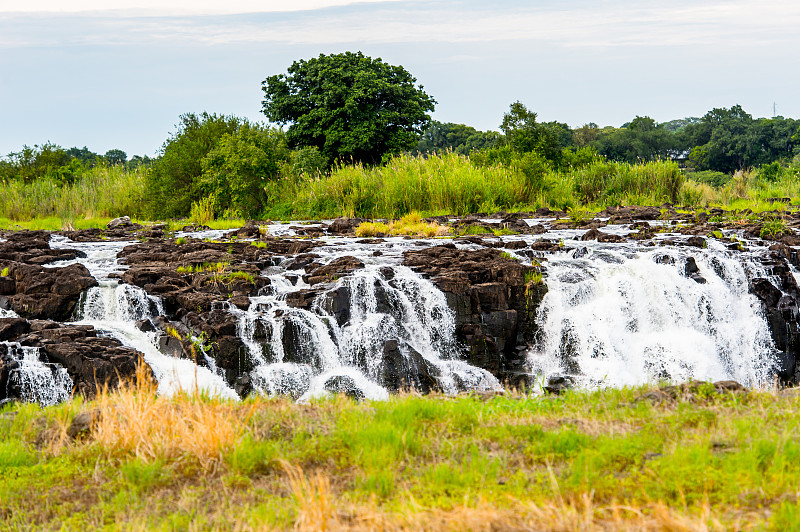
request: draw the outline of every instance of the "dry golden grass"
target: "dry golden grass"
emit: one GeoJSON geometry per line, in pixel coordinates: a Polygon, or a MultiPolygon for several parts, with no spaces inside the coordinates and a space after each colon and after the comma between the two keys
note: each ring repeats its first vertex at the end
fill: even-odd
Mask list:
{"type": "Polygon", "coordinates": [[[450,235],[450,228],[435,222],[430,223],[423,221],[418,213],[413,212],[404,216],[399,220],[390,221],[388,224],[379,222],[364,222],[357,227],[355,231],[356,236],[363,237],[370,237],[386,235],[391,236],[397,236],[404,235],[417,237],[430,238],[450,235]]]}
{"type": "Polygon", "coordinates": [[[207,472],[217,469],[223,455],[232,448],[243,434],[254,407],[243,409],[240,405],[215,398],[202,397],[198,394],[182,392],[168,397],[156,394],[157,385],[140,371],[134,383],[129,383],[113,393],[104,390],[96,399],[97,408],[100,414],[98,423],[92,434],[93,443],[109,458],[134,457],[146,460],[166,459],[170,461],[195,463],[207,472]]]}

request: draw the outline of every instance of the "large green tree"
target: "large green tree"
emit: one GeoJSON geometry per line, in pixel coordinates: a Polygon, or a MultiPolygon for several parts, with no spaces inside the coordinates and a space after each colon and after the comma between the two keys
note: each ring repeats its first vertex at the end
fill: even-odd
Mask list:
{"type": "Polygon", "coordinates": [[[263,112],[270,121],[284,125],[289,124],[286,134],[290,147],[316,146],[329,161],[351,159],[371,164],[380,162],[390,155],[414,148],[421,133],[430,120],[429,112],[434,110],[435,100],[416,85],[416,79],[401,66],[394,66],[360,53],[346,52],[293,62],[286,74],[271,75],[261,84],[264,93],[263,112]]]}

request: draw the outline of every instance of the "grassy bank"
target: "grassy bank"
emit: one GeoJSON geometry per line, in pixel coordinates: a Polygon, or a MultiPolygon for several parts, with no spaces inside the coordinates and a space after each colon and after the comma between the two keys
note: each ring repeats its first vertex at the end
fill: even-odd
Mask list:
{"type": "MultiPolygon", "coordinates": [[[[603,161],[560,172],[513,163],[484,166],[454,152],[424,157],[403,156],[392,159],[387,165],[369,168],[356,164],[336,167],[327,175],[282,177],[265,183],[268,200],[261,217],[265,219],[312,219],[354,216],[373,218],[397,218],[412,212],[429,215],[528,210],[544,207],[555,209],[587,208],[595,210],[618,205],[658,205],[668,202],[692,208],[717,206],[758,211],[775,208],[768,198],[787,197],[796,202],[800,199],[800,170],[792,167],[769,179],[754,171],[739,172],[720,187],[689,179],[673,162],[652,162],[636,165],[603,161]]],[[[58,187],[55,182],[46,179],[26,184],[16,181],[0,183],[0,227],[18,227],[59,229],[63,227],[97,227],[116,216],[142,217],[145,212],[145,169],[126,171],[119,167],[98,167],[83,175],[75,184],[58,187]]],[[[212,199],[195,204],[197,212],[212,199]]]]}
{"type": "Polygon", "coordinates": [[[355,403],[343,397],[300,406],[283,399],[258,398],[236,403],[191,396],[159,397],[147,386],[105,396],[90,404],[77,400],[44,410],[32,405],[5,407],[0,415],[0,525],[3,529],[214,530],[324,529],[399,530],[603,529],[686,530],[797,529],[800,525],[797,479],[800,475],[800,396],[772,392],[718,393],[707,384],[675,401],[653,402],[642,398],[645,388],[571,393],[561,397],[534,397],[512,394],[501,397],[395,397],[388,401],[355,403]],[[101,422],[92,434],[74,443],[65,432],[76,412],[98,409],[101,422]]]}

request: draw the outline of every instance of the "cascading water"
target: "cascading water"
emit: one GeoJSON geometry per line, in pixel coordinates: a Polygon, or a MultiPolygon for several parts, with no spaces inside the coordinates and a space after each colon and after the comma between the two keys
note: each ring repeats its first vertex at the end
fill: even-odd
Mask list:
{"type": "Polygon", "coordinates": [[[222,378],[206,368],[198,366],[190,360],[171,357],[163,354],[156,347],[157,333],[144,333],[136,327],[136,321],[164,313],[160,301],[156,298],[147,295],[142,289],[110,280],[100,281],[100,286],[89,289],[84,300],[80,306],[77,323],[91,325],[99,331],[119,340],[122,344],[140,351],[151,368],[158,382],[158,392],[168,395],[180,390],[191,391],[199,390],[223,397],[234,398],[238,397],[222,378]]]}
{"type": "Polygon", "coordinates": [[[53,405],[66,400],[70,397],[73,387],[73,383],[65,368],[52,364],[42,362],[39,348],[23,346],[15,342],[0,342],[0,350],[4,350],[6,355],[16,367],[10,370],[8,377],[7,388],[16,391],[11,395],[28,402],[36,402],[43,406],[53,405]]]}
{"type": "Polygon", "coordinates": [[[770,377],[775,347],[758,300],[748,292],[748,279],[767,276],[764,268],[745,253],[732,253],[711,242],[710,248],[611,246],[593,243],[576,259],[574,251],[558,253],[548,260],[548,292],[543,301],[537,321],[540,328],[540,340],[528,355],[533,373],[546,377],[558,374],[576,376],[580,384],[587,386],[618,386],[669,381],[734,379],[748,386],[765,385],[770,377]],[[687,275],[687,262],[694,258],[701,279],[687,275]]]}
{"type": "Polygon", "coordinates": [[[368,398],[379,399],[389,396],[387,390],[378,384],[385,370],[384,349],[387,341],[396,342],[399,351],[409,365],[427,364],[444,391],[453,393],[461,389],[490,389],[498,386],[498,382],[490,373],[455,359],[459,352],[454,336],[455,327],[454,318],[442,293],[429,282],[405,267],[371,264],[336,283],[315,298],[310,310],[289,307],[285,301],[286,294],[298,288],[271,276],[273,294],[252,298],[249,310],[228,309],[239,316],[239,333],[257,366],[252,373],[255,388],[265,393],[302,395],[301,399],[324,394],[326,384],[337,377],[345,378],[368,398]]]}
{"type": "Polygon", "coordinates": [[[145,291],[137,287],[120,283],[113,279],[109,279],[109,274],[122,269],[117,260],[117,253],[132,242],[101,242],[79,243],[54,235],[51,240],[51,246],[78,249],[87,256],[72,261],[53,264],[58,267],[73,262],[84,264],[100,285],[89,289],[80,304],[77,313],[78,324],[91,325],[101,333],[115,338],[125,345],[141,352],[157,379],[159,393],[171,394],[179,390],[192,391],[199,390],[223,397],[238,398],[236,394],[219,375],[186,359],[179,359],[165,355],[156,348],[157,334],[140,331],[136,326],[136,321],[163,314],[163,309],[158,298],[147,295],[145,291]]]}

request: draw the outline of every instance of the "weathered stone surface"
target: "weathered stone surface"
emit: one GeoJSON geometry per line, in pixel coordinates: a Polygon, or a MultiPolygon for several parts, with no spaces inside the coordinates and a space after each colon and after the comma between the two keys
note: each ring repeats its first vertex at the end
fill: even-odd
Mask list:
{"type": "MultiPolygon", "coordinates": [[[[50,363],[54,363],[64,367],[73,381],[76,392],[91,397],[105,384],[114,389],[122,380],[134,378],[141,355],[138,351],[124,346],[116,339],[105,337],[99,337],[93,326],[83,325],[63,324],[47,320],[22,320],[18,318],[0,318],[0,329],[3,341],[18,342],[23,346],[38,347],[50,363]]],[[[148,367],[146,373],[152,376],[148,367]]]]}
{"type": "Polygon", "coordinates": [[[313,263],[305,267],[307,274],[304,278],[308,284],[312,285],[325,282],[332,282],[353,272],[364,267],[364,263],[359,259],[349,256],[344,256],[336,259],[325,265],[321,265],[317,263],[313,263]]]}
{"type": "Polygon", "coordinates": [[[522,355],[516,346],[531,343],[537,331],[535,321],[536,311],[546,291],[546,285],[526,282],[526,275],[539,271],[536,267],[522,264],[506,258],[496,249],[484,249],[473,251],[459,250],[452,243],[419,250],[404,252],[404,264],[429,275],[434,284],[445,293],[449,307],[456,313],[456,337],[467,345],[468,351],[467,362],[488,370],[503,380],[523,364],[522,355]]]}
{"type": "Polygon", "coordinates": [[[64,321],[70,318],[73,312],[80,296],[85,290],[98,284],[83,264],[74,264],[59,268],[45,268],[40,266],[18,263],[12,263],[10,267],[10,276],[14,279],[15,293],[11,300],[11,308],[21,316],[26,318],[49,319],[64,321]]]}

